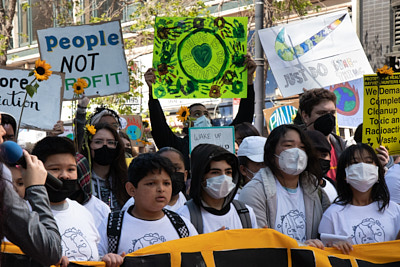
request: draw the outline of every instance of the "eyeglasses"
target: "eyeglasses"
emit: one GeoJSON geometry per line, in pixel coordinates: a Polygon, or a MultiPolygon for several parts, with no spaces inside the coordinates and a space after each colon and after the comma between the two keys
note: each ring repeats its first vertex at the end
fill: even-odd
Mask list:
{"type": "Polygon", "coordinates": [[[95,139],[91,142],[93,143],[95,147],[102,147],[103,145],[107,145],[107,147],[112,148],[116,148],[118,143],[118,141],[114,140],[107,140],[99,139],[95,139]]]}

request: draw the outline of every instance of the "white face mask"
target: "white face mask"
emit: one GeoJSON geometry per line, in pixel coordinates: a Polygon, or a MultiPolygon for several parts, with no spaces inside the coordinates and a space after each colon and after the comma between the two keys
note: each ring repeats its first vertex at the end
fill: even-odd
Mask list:
{"type": "Polygon", "coordinates": [[[378,180],[378,173],[379,167],[374,165],[361,162],[363,163],[358,163],[350,165],[345,169],[346,175],[346,180],[352,187],[361,192],[365,192],[369,190],[378,180]]]}
{"type": "Polygon", "coordinates": [[[279,163],[278,161],[279,167],[280,169],[287,174],[292,175],[297,175],[304,171],[306,169],[307,165],[308,158],[306,153],[302,150],[298,148],[291,148],[281,152],[279,156],[275,154],[275,156],[279,158],[279,163]]]}
{"type": "Polygon", "coordinates": [[[221,175],[219,176],[213,177],[206,180],[207,186],[203,187],[206,193],[215,199],[220,199],[226,197],[236,186],[236,184],[232,182],[232,177],[225,175],[221,175]]]}
{"type": "Polygon", "coordinates": [[[194,121],[194,127],[212,127],[212,125],[210,119],[208,118],[204,115],[198,118],[194,121]]]}

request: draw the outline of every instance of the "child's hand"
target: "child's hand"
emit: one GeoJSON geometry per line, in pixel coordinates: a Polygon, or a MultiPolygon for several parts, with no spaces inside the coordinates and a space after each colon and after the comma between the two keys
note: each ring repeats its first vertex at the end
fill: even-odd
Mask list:
{"type": "Polygon", "coordinates": [[[47,174],[47,172],[42,162],[36,156],[32,155],[30,155],[25,149],[23,152],[26,161],[27,167],[26,169],[21,168],[22,178],[23,178],[23,182],[26,188],[33,185],[44,185],[46,180],[47,174]]]}
{"type": "Polygon", "coordinates": [[[216,230],[217,231],[222,231],[226,229],[225,225],[224,227],[223,225],[222,227],[216,230]]]}
{"type": "Polygon", "coordinates": [[[59,263],[60,267],[67,267],[69,263],[69,261],[68,257],[64,256],[61,257],[63,258],[61,258],[59,263]]]}
{"type": "Polygon", "coordinates": [[[333,244],[333,247],[337,248],[339,250],[344,254],[349,254],[353,249],[352,244],[348,243],[350,242],[344,241],[338,241],[333,244]]]}
{"type": "Polygon", "coordinates": [[[144,75],[146,83],[150,89],[152,88],[152,84],[155,83],[156,77],[154,73],[154,71],[155,71],[157,70],[153,68],[149,68],[144,75]]]}
{"type": "Polygon", "coordinates": [[[323,245],[322,241],[321,241],[318,239],[311,239],[307,240],[303,243],[309,246],[321,249],[324,249],[324,245],[323,245]]]}
{"type": "Polygon", "coordinates": [[[379,160],[383,167],[389,162],[389,154],[387,150],[384,146],[383,147],[382,145],[377,148],[376,147],[376,152],[379,160]]]}
{"type": "Polygon", "coordinates": [[[120,266],[123,262],[124,260],[123,258],[125,257],[126,253],[124,252],[120,255],[112,253],[109,253],[103,256],[102,261],[104,261],[105,262],[107,267],[116,267],[120,266]]]}

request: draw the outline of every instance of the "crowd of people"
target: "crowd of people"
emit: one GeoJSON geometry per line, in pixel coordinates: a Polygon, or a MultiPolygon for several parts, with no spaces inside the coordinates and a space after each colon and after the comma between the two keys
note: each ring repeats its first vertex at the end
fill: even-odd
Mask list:
{"type": "MultiPolygon", "coordinates": [[[[238,114],[231,124],[235,127],[236,154],[232,153],[219,146],[211,144],[199,144],[190,153],[188,135],[182,138],[173,133],[167,123],[159,101],[150,95],[149,106],[152,134],[158,152],[135,154],[130,145],[129,138],[122,133],[119,114],[109,108],[100,107],[86,120],[87,97],[80,100],[76,116],[77,133],[75,141],[56,135],[62,131],[58,121],[52,134],[37,142],[30,153],[24,151],[26,166],[6,161],[3,154],[0,190],[3,198],[0,202],[1,221],[0,230],[2,237],[18,246],[33,260],[43,265],[58,264],[66,267],[70,261],[104,261],[107,266],[117,266],[123,263],[125,255],[147,246],[175,239],[224,230],[248,228],[271,228],[296,240],[299,244],[312,246],[321,249],[332,246],[346,254],[351,253],[353,245],[394,240],[400,238],[400,184],[397,171],[400,167],[391,160],[385,147],[374,150],[368,145],[359,142],[351,146],[335,134],[336,94],[322,88],[307,90],[301,95],[298,117],[295,124],[285,124],[273,129],[267,137],[262,136],[252,124],[254,113],[254,89],[252,85],[255,65],[251,58],[245,57],[249,74],[247,98],[241,100],[238,114]],[[45,182],[48,173],[63,182],[60,189],[45,182]],[[134,158],[128,166],[127,157],[134,158]],[[92,129],[85,128],[86,124],[93,125],[92,129]]],[[[206,107],[199,103],[189,107],[191,119],[185,126],[186,132],[189,127],[212,127],[212,119],[206,107]]],[[[15,120],[8,114],[2,114],[3,119],[0,129],[0,139],[15,140],[15,120]]],[[[149,69],[144,76],[150,89],[155,78],[154,69],[149,69]]]]}

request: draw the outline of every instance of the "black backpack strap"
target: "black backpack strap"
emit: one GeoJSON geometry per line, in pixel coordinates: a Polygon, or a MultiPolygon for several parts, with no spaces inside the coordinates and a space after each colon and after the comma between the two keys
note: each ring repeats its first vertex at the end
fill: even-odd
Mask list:
{"type": "Polygon", "coordinates": [[[110,213],[108,217],[107,229],[108,247],[108,253],[113,253],[117,254],[121,233],[123,217],[125,212],[125,210],[120,210],[122,211],[115,211],[110,213]]]}
{"type": "Polygon", "coordinates": [[[234,199],[232,202],[238,214],[242,224],[243,229],[244,228],[252,228],[252,225],[249,213],[249,211],[245,204],[239,201],[234,199]]]}
{"type": "Polygon", "coordinates": [[[202,234],[203,232],[203,222],[200,207],[197,206],[192,199],[185,203],[187,206],[189,210],[191,222],[197,230],[198,234],[202,234]]]}
{"type": "Polygon", "coordinates": [[[189,230],[187,226],[181,217],[176,213],[172,211],[165,209],[163,209],[164,212],[167,216],[173,225],[178,234],[180,238],[189,237],[189,230]]]}

